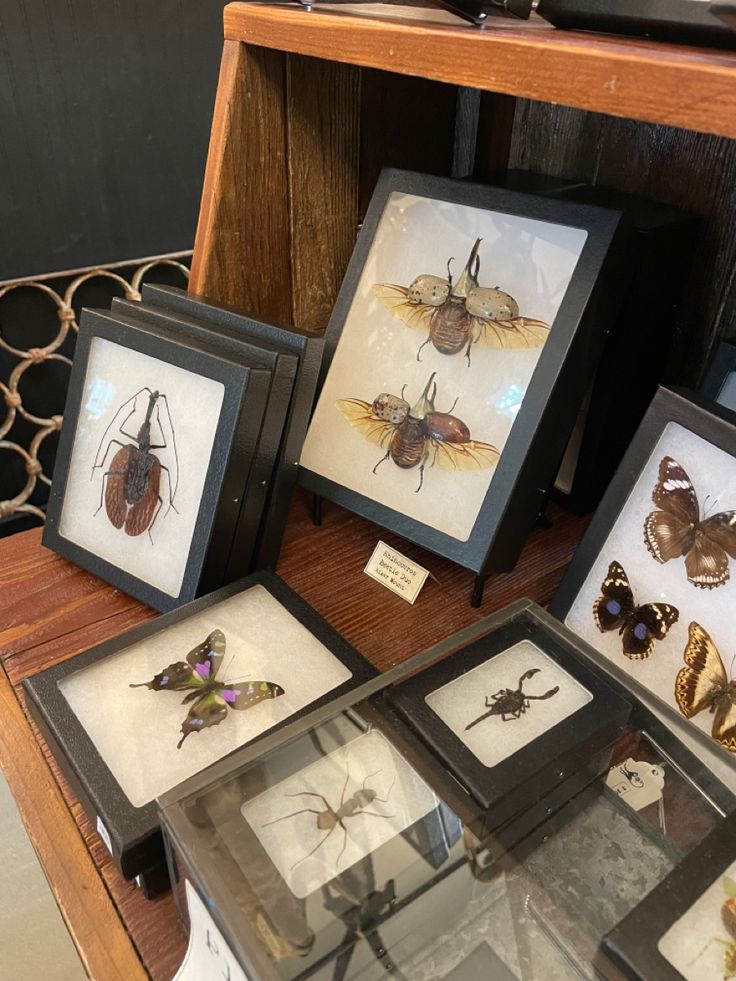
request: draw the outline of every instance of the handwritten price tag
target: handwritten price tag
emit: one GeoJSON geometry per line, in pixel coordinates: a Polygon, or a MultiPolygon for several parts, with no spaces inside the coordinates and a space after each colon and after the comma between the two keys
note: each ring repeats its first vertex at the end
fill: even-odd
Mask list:
{"type": "Polygon", "coordinates": [[[379,541],[363,572],[411,604],[414,603],[429,574],[428,570],[413,563],[401,553],[379,541]]]}
{"type": "Polygon", "coordinates": [[[173,981],[233,981],[250,981],[233,955],[219,930],[215,925],[203,902],[188,880],[184,880],[191,927],[188,947],[183,961],[173,981]]]}
{"type": "Polygon", "coordinates": [[[649,763],[636,761],[632,758],[627,758],[624,762],[611,768],[606,781],[609,788],[614,791],[630,806],[637,811],[661,799],[665,780],[665,772],[662,767],[649,763]]]}

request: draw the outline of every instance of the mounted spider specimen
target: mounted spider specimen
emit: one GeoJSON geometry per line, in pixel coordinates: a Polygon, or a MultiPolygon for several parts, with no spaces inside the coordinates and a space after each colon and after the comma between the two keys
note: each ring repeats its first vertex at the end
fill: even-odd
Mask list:
{"type": "Polygon", "coordinates": [[[488,718],[492,716],[501,716],[502,722],[518,719],[529,709],[531,700],[546,700],[555,695],[559,690],[559,685],[541,695],[531,695],[523,692],[523,683],[541,671],[538,667],[527,671],[520,677],[517,690],[505,688],[492,695],[485,698],[485,705],[489,710],[464,727],[466,731],[488,718]]]}
{"type": "Polygon", "coordinates": [[[117,410],[102,436],[92,468],[90,480],[94,478],[95,472],[105,467],[111,448],[118,446],[107,470],[103,470],[100,503],[94,514],[97,515],[104,505],[108,519],[115,528],[124,530],[127,535],[135,537],[147,532],[152,543],[151,530],[163,504],[160,489],[162,472],[166,474],[168,486],[168,510],[176,510],[174,503],[178,485],[178,457],[173,423],[165,394],[145,386],[124,402],[117,410]],[[163,431],[159,406],[163,402],[170,432],[175,471],[173,481],[170,469],[164,465],[154,451],[167,449],[169,445],[163,431]],[[138,399],[144,393],[148,393],[148,403],[143,420],[136,434],[126,431],[125,427],[138,408],[138,399]],[[153,443],[151,431],[154,418],[163,442],[153,443]],[[132,442],[124,443],[118,438],[107,438],[111,432],[118,432],[132,442]]]}
{"type": "Polygon", "coordinates": [[[316,814],[316,830],[327,832],[309,852],[291,866],[290,871],[316,853],[325,843],[338,826],[343,830],[343,844],[335,864],[337,870],[347,846],[348,836],[345,820],[362,815],[385,819],[391,819],[396,816],[366,809],[375,802],[388,803],[390,793],[395,781],[395,775],[384,798],[378,796],[377,791],[367,786],[368,781],[380,773],[380,769],[367,775],[359,789],[351,796],[346,798],[346,792],[350,778],[349,767],[346,766],[345,779],[337,808],[333,808],[324,796],[320,793],[304,791],[284,795],[288,797],[311,797],[322,803],[324,809],[303,808],[265,823],[263,828],[302,814],[316,814]]]}

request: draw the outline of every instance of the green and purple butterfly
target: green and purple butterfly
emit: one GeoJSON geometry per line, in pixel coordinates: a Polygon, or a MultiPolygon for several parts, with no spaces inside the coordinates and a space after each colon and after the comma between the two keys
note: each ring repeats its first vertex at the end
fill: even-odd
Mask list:
{"type": "Polygon", "coordinates": [[[246,710],[266,699],[275,698],[284,694],[284,689],[277,684],[265,681],[242,681],[227,683],[216,680],[225,653],[226,643],[224,632],[215,628],[203,642],[191,650],[184,661],[175,662],[166,667],[149,682],[129,685],[133,688],[144,687],[157,691],[188,691],[181,704],[192,704],[181,726],[182,737],[176,747],[180,749],[188,734],[219,724],[227,717],[228,709],[246,710]]]}

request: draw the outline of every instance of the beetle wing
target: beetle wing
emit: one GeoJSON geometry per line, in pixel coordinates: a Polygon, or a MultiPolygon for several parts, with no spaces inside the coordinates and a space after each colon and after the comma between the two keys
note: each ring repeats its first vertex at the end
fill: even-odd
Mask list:
{"type": "Polygon", "coordinates": [[[550,327],[542,321],[530,318],[520,317],[504,321],[495,321],[480,317],[472,317],[471,333],[481,345],[498,349],[532,348],[542,346],[549,335],[550,327]]]}
{"type": "Polygon", "coordinates": [[[161,465],[159,459],[155,458],[155,460],[148,475],[145,491],[139,501],[129,508],[125,522],[125,532],[132,537],[140,535],[147,530],[152,523],[159,500],[159,489],[161,470],[161,465]]]}
{"type": "Polygon", "coordinates": [[[104,500],[106,512],[110,521],[116,529],[123,528],[127,512],[127,503],[125,499],[125,477],[131,454],[134,448],[129,445],[120,448],[113,457],[106,479],[104,500]]]}
{"type": "Polygon", "coordinates": [[[339,399],[335,404],[349,422],[369,441],[381,447],[385,448],[396,428],[393,424],[387,421],[374,418],[371,412],[371,405],[361,400],[355,399],[339,399]]]}
{"type": "Polygon", "coordinates": [[[428,442],[427,457],[424,466],[436,466],[443,470],[454,471],[471,471],[487,469],[496,465],[500,455],[499,450],[491,444],[473,440],[463,443],[451,443],[429,438],[428,442]]]}
{"type": "Polygon", "coordinates": [[[439,308],[426,304],[410,302],[408,290],[404,287],[395,285],[378,283],[373,286],[373,291],[387,309],[395,316],[402,320],[409,327],[419,329],[423,328],[429,330],[432,320],[432,315],[439,308]]]}

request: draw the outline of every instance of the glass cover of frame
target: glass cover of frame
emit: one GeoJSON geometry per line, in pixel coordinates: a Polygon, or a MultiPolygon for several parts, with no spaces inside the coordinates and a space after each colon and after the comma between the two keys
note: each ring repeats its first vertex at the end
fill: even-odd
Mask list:
{"type": "Polygon", "coordinates": [[[583,229],[393,191],[389,197],[368,254],[299,461],[303,467],[462,542],[468,540],[544,344],[571,279],[588,234],[583,229]]]}
{"type": "Polygon", "coordinates": [[[592,694],[532,642],[525,639],[426,696],[426,703],[480,761],[485,767],[492,767],[506,759],[591,701],[592,694]],[[524,696],[534,702],[521,717],[496,715],[498,723],[514,718],[514,726],[497,726],[492,732],[485,721],[497,700],[508,690],[512,691],[522,682],[524,696]],[[517,681],[528,671],[536,672],[533,680],[517,681]],[[553,695],[546,697],[547,693],[554,690],[553,695]]]}
{"type": "Polygon", "coordinates": [[[436,796],[380,733],[373,731],[356,738],[346,747],[336,750],[244,804],[242,814],[291,890],[299,898],[305,898],[333,879],[343,869],[347,869],[420,820],[439,805],[436,796]],[[321,830],[315,823],[315,809],[344,807],[346,802],[355,802],[355,809],[368,819],[351,821],[350,833],[330,834],[340,826],[321,830]]]}
{"type": "Polygon", "coordinates": [[[60,535],[174,598],[180,594],[224,396],[224,384],[97,336],[91,343],[82,399],[59,524],[60,535]],[[151,456],[156,459],[139,504],[127,509],[123,495],[123,472],[132,448],[145,448],[144,439],[150,440],[151,456]],[[150,419],[150,435],[142,429],[150,419]]]}
{"type": "Polygon", "coordinates": [[[104,658],[60,681],[59,688],[129,801],[137,808],[261,734],[348,680],[352,673],[262,586],[253,586],[116,654],[104,658]],[[151,690],[145,685],[170,669],[196,651],[200,677],[207,678],[204,654],[211,643],[219,646],[212,676],[228,685],[221,695],[228,704],[219,722],[198,730],[196,718],[184,728],[189,711],[197,709],[199,718],[208,712],[195,698],[183,705],[182,699],[189,691],[151,690]],[[232,692],[242,693],[245,704],[238,705],[232,692]]]}
{"type": "Polygon", "coordinates": [[[676,921],[658,942],[658,949],[662,956],[679,972],[686,981],[710,981],[714,979],[733,977],[736,972],[736,862],[729,866],[682,916],[676,921]]]}
{"type": "Polygon", "coordinates": [[[665,428],[600,551],[564,622],[656,697],[736,754],[736,687],[728,688],[733,675],[736,575],[727,550],[736,555],[736,518],[730,511],[736,508],[736,459],[679,424],[670,421],[665,428]],[[713,714],[703,699],[712,695],[715,686],[722,690],[721,708],[713,714]],[[674,545],[690,541],[689,522],[699,526],[690,549],[674,545]]]}
{"type": "Polygon", "coordinates": [[[223,925],[240,948],[252,956],[258,943],[268,963],[258,977],[377,980],[391,976],[421,981],[450,977],[480,945],[488,944],[498,976],[553,981],[593,976],[592,962],[602,937],[627,915],[723,817],[671,760],[644,746],[646,735],[631,729],[622,752],[663,765],[663,799],[638,812],[606,788],[605,773],[504,854],[482,846],[447,799],[455,799],[455,782],[439,763],[420,767],[404,750],[371,700],[356,704],[296,736],[192,789],[164,810],[164,824],[170,832],[179,881],[190,877],[227,918],[223,925]]]}
{"type": "Polygon", "coordinates": [[[729,371],[724,379],[716,400],[720,404],[732,410],[736,410],[736,371],[729,371]]]}

